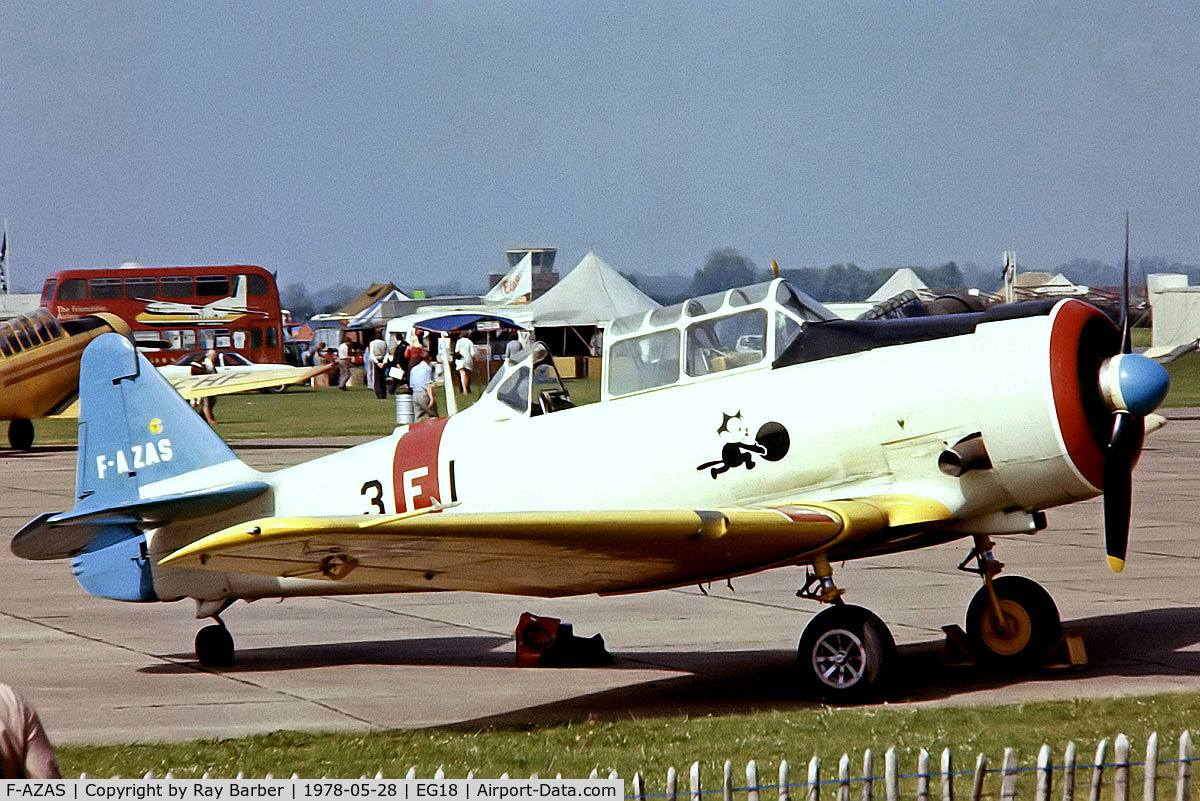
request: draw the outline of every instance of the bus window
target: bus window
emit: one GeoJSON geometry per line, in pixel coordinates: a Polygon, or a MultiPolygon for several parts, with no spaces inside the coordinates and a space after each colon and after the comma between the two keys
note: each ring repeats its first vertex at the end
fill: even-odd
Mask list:
{"type": "Polygon", "coordinates": [[[125,297],[136,299],[146,299],[158,297],[158,279],[151,276],[146,277],[130,277],[124,279],[124,283],[125,297]]]}
{"type": "Polygon", "coordinates": [[[228,276],[198,276],[195,280],[196,296],[226,297],[230,295],[230,285],[228,276]]]}
{"type": "Polygon", "coordinates": [[[121,284],[121,279],[117,278],[93,278],[88,280],[89,297],[93,299],[111,299],[122,297],[121,284]]]}
{"type": "Polygon", "coordinates": [[[235,329],[233,332],[233,347],[236,349],[245,349],[247,337],[245,329],[235,329]]]}
{"type": "Polygon", "coordinates": [[[263,333],[261,328],[255,327],[250,328],[250,347],[253,349],[261,348],[263,345],[263,333]]]}
{"type": "Polygon", "coordinates": [[[278,338],[278,332],[276,328],[272,327],[268,327],[265,329],[266,339],[266,346],[269,348],[273,348],[277,347],[279,343],[278,338]]]}
{"type": "Polygon", "coordinates": [[[170,330],[164,332],[164,338],[168,343],[169,350],[179,350],[183,349],[182,340],[182,336],[183,332],[178,330],[170,330]]]}
{"type": "Polygon", "coordinates": [[[192,278],[188,276],[165,276],[160,279],[161,296],[165,298],[174,297],[193,297],[193,285],[192,278]]]}
{"type": "Polygon", "coordinates": [[[45,281],[40,301],[43,304],[48,304],[53,298],[57,280],[52,278],[45,281]]]}
{"type": "Polygon", "coordinates": [[[87,298],[87,291],[85,279],[65,279],[58,288],[57,295],[57,300],[83,300],[87,298]]]}
{"type": "Polygon", "coordinates": [[[197,348],[197,335],[195,330],[188,329],[181,331],[181,349],[186,350],[193,350],[197,348]]]}
{"type": "Polygon", "coordinates": [[[263,296],[269,294],[269,289],[267,281],[262,275],[256,274],[246,274],[247,295],[252,296],[263,296]]]}

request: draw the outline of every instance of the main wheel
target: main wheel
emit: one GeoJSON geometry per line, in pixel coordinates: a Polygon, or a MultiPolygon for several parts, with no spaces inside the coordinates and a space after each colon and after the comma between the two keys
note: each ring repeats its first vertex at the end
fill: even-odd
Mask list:
{"type": "Polygon", "coordinates": [[[1061,623],[1057,607],[1048,592],[1036,582],[1020,576],[1000,576],[992,582],[1004,618],[998,615],[985,586],[974,595],[967,611],[966,628],[973,655],[982,662],[996,666],[1026,668],[1036,666],[1061,638],[1061,623]]]}
{"type": "Polygon", "coordinates": [[[234,645],[233,638],[225,626],[220,624],[214,624],[202,628],[197,634],[195,640],[195,653],[201,664],[207,667],[227,667],[233,663],[234,645]]]}
{"type": "Polygon", "coordinates": [[[34,424],[29,420],[20,419],[10,420],[8,435],[9,442],[12,448],[20,450],[27,450],[31,448],[34,440],[34,424]]]}
{"type": "Polygon", "coordinates": [[[836,605],[824,610],[810,621],[801,638],[798,653],[799,666],[807,685],[823,700],[840,704],[858,703],[875,697],[884,690],[896,658],[896,647],[893,637],[881,619],[865,608],[849,605],[836,605]]]}

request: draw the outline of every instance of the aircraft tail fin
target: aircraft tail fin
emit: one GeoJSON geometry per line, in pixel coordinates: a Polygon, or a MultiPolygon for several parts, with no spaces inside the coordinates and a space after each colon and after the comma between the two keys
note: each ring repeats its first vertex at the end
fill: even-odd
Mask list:
{"type": "MultiPolygon", "coordinates": [[[[96,339],[85,350],[81,361],[76,507],[105,508],[172,491],[167,487],[156,489],[155,484],[226,463],[241,464],[234,453],[135,347],[124,337],[108,333],[96,339]]],[[[197,477],[190,488],[201,489],[208,483],[197,477]]]]}
{"type": "Polygon", "coordinates": [[[270,489],[255,470],[245,465],[166,380],[124,336],[106,332],[88,345],[81,359],[76,504],[71,511],[43,515],[26,525],[11,541],[13,553],[27,559],[56,559],[105,548],[141,535],[141,531],[158,523],[210,514],[241,504],[270,489]]]}

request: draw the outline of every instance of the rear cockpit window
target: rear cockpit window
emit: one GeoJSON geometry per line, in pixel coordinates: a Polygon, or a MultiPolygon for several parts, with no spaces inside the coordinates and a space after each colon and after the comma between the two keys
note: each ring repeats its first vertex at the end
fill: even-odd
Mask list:
{"type": "Polygon", "coordinates": [[[608,392],[613,395],[627,394],[664,386],[677,382],[679,378],[679,366],[680,338],[678,329],[673,328],[614,343],[609,352],[610,363],[608,392]]]}
{"type": "Polygon", "coordinates": [[[701,376],[755,364],[766,356],[767,312],[759,308],[695,323],[687,328],[686,370],[689,376],[701,376]]]}

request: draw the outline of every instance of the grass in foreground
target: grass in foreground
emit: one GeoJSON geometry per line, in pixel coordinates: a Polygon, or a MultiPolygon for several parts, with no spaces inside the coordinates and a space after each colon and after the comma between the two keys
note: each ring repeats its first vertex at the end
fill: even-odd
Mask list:
{"type": "Polygon", "coordinates": [[[933,754],[935,766],[942,748],[951,747],[957,769],[972,769],[976,755],[983,752],[997,768],[1007,747],[1016,748],[1022,765],[1031,766],[1042,743],[1048,743],[1059,761],[1068,740],[1078,744],[1080,764],[1089,763],[1100,740],[1123,732],[1131,738],[1134,758],[1141,759],[1149,733],[1159,732],[1161,759],[1174,758],[1179,733],[1200,721],[1200,694],[1179,695],[1031,703],[1005,706],[944,708],[880,707],[845,709],[826,708],[717,717],[591,722],[560,726],[499,729],[466,732],[438,729],[361,734],[282,732],[237,739],[105,746],[64,745],[59,748],[60,764],[69,777],[85,772],[94,777],[159,775],[171,769],[177,777],[234,777],[239,771],[249,776],[356,778],[381,771],[386,778],[402,778],[411,766],[425,779],[441,766],[450,778],[462,778],[471,769],[480,777],[541,775],[584,779],[594,767],[604,775],[613,768],[626,780],[641,769],[651,792],[661,792],[667,767],[676,767],[685,788],[688,765],[699,759],[709,788],[718,786],[725,759],[732,759],[736,776],[743,776],[747,760],[757,759],[762,783],[774,783],[781,758],[790,761],[793,782],[804,781],[806,763],[814,754],[822,758],[824,778],[836,776],[837,759],[850,753],[853,775],[860,775],[863,751],[869,747],[876,753],[876,772],[882,775],[883,753],[891,746],[897,750],[902,773],[913,773],[921,747],[933,754]]]}

